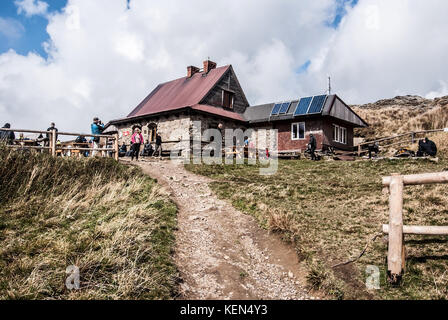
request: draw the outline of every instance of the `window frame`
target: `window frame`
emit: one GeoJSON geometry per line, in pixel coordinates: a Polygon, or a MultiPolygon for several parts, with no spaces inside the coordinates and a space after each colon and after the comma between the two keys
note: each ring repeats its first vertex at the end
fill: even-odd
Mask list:
{"type": "Polygon", "coordinates": [[[333,142],[334,142],[342,144],[347,145],[348,138],[347,133],[347,128],[336,124],[333,124],[333,142]]]}
{"type": "Polygon", "coordinates": [[[305,140],[306,138],[306,123],[304,122],[293,122],[295,123],[291,123],[291,140],[294,141],[305,140]],[[303,126],[303,138],[300,137],[300,127],[301,123],[303,126]],[[297,131],[296,129],[297,135],[297,136],[298,137],[294,138],[294,126],[297,126],[297,131]]]}
{"type": "Polygon", "coordinates": [[[232,109],[234,108],[234,96],[235,96],[234,92],[232,92],[228,90],[222,89],[222,96],[221,105],[223,108],[232,109]],[[224,99],[225,93],[228,93],[230,97],[230,106],[225,106],[224,103],[224,99]]]}

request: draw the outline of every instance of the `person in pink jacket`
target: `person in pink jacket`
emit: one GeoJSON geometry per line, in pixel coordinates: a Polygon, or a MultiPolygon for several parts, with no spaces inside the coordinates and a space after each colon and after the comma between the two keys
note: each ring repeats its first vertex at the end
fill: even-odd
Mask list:
{"type": "Polygon", "coordinates": [[[131,160],[131,162],[134,158],[134,155],[137,161],[138,161],[138,157],[140,152],[140,147],[144,140],[139,127],[138,129],[138,127],[134,129],[134,132],[131,138],[132,145],[131,160]]]}

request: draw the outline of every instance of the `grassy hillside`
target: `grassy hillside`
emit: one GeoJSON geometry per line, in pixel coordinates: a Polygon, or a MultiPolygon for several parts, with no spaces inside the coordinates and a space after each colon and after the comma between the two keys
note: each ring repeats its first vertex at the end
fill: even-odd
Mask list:
{"type": "Polygon", "coordinates": [[[353,106],[354,111],[358,113],[369,124],[369,128],[356,129],[356,135],[368,139],[390,136],[406,132],[423,130],[438,129],[448,127],[448,97],[432,99],[425,99],[418,96],[402,96],[378,101],[374,103],[362,105],[353,106]]]}
{"type": "MultiPolygon", "coordinates": [[[[448,242],[446,237],[406,237],[406,245],[408,250],[407,269],[402,285],[397,288],[390,287],[386,280],[386,259],[387,245],[383,236],[377,239],[358,262],[333,269],[334,264],[356,257],[374,235],[380,233],[382,224],[388,222],[388,196],[382,193],[381,177],[396,172],[406,174],[441,171],[448,168],[448,160],[442,160],[438,163],[425,160],[403,161],[384,160],[377,162],[364,161],[354,162],[340,162],[280,161],[278,173],[273,176],[259,176],[259,167],[246,165],[230,166],[187,165],[188,169],[199,174],[209,176],[216,180],[210,187],[222,198],[229,200],[237,208],[255,217],[261,225],[270,230],[282,234],[285,239],[292,242],[309,267],[309,286],[324,290],[332,297],[342,299],[448,299],[448,242]],[[379,266],[381,273],[381,291],[366,291],[365,272],[367,265],[379,266]]],[[[448,225],[448,185],[416,186],[406,188],[404,210],[405,223],[412,225],[448,225]]]]}
{"type": "Polygon", "coordinates": [[[0,299],[168,299],[175,295],[177,271],[172,260],[174,241],[173,231],[176,227],[176,207],[160,190],[153,180],[142,174],[139,170],[121,165],[110,159],[90,159],[80,160],[55,158],[45,155],[31,155],[0,149],[0,262],[0,299]],[[80,268],[81,290],[70,291],[65,288],[66,268],[72,264],[80,268]]]}

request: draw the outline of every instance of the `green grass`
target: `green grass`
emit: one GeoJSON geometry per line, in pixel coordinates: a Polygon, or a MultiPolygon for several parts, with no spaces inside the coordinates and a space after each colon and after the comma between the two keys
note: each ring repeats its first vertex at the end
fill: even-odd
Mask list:
{"type": "MultiPolygon", "coordinates": [[[[399,288],[391,287],[386,280],[386,261],[387,243],[384,237],[379,237],[369,248],[366,254],[354,264],[332,269],[332,265],[357,257],[370,238],[381,232],[381,225],[388,222],[388,196],[382,193],[381,177],[395,173],[408,174],[440,171],[448,168],[448,161],[443,160],[438,163],[425,160],[413,161],[398,161],[384,160],[376,162],[363,161],[357,162],[340,162],[328,161],[314,162],[304,161],[280,161],[278,172],[272,176],[260,176],[258,166],[240,165],[186,165],[187,169],[215,179],[210,185],[220,198],[229,200],[236,208],[254,216],[262,227],[280,233],[286,241],[292,242],[309,267],[309,286],[326,291],[330,296],[339,299],[444,299],[448,297],[448,243],[446,237],[435,237],[429,238],[406,236],[406,246],[408,251],[407,268],[402,284],[399,288]],[[381,290],[367,291],[365,284],[366,276],[365,270],[368,265],[378,266],[381,273],[381,290]]],[[[405,223],[411,225],[448,225],[448,185],[406,187],[404,209],[405,223]]]]}
{"type": "Polygon", "coordinates": [[[110,159],[71,159],[53,158],[44,154],[30,155],[0,149],[0,251],[0,299],[171,299],[176,295],[177,269],[173,262],[174,234],[177,224],[176,216],[177,208],[166,196],[161,194],[156,183],[137,169],[124,166],[110,159]],[[70,291],[65,288],[66,268],[72,264],[80,268],[81,289],[70,291]]]}

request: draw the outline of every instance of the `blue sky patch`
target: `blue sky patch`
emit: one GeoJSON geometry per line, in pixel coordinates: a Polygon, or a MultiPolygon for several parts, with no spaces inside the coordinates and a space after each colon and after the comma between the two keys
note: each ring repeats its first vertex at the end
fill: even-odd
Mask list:
{"type": "Polygon", "coordinates": [[[328,22],[327,21],[328,26],[333,28],[336,29],[338,28],[344,16],[347,14],[346,7],[348,5],[353,8],[355,6],[356,6],[359,0],[336,0],[337,3],[337,7],[335,15],[333,20],[328,22]]]}
{"type": "MultiPolygon", "coordinates": [[[[46,30],[49,21],[42,15],[35,15],[27,17],[24,13],[18,14],[18,9],[13,0],[0,0],[0,54],[5,52],[13,48],[18,54],[25,55],[30,52],[34,52],[46,58],[48,57],[42,45],[42,44],[50,38],[46,30]]],[[[67,0],[47,0],[45,1],[48,5],[48,12],[53,12],[62,10],[67,5],[67,0]]]]}
{"type": "Polygon", "coordinates": [[[296,69],[296,73],[299,74],[306,72],[311,64],[311,62],[312,61],[308,60],[298,68],[296,69]]]}

